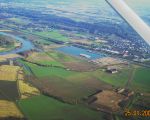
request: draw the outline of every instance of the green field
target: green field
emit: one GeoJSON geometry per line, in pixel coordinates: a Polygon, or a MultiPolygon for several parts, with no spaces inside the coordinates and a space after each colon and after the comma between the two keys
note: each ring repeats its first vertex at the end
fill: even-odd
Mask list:
{"type": "MultiPolygon", "coordinates": [[[[45,53],[47,54],[43,53],[40,53],[39,56],[41,56],[41,59],[35,60],[31,58],[33,61],[31,62],[35,62],[43,65],[51,65],[55,67],[44,67],[40,66],[27,62],[21,60],[17,60],[26,66],[30,68],[36,77],[46,77],[57,76],[62,78],[66,78],[70,76],[72,76],[78,74],[78,73],[73,71],[69,71],[65,69],[62,69],[66,67],[60,62],[78,61],[79,61],[79,60],[70,56],[60,53],[56,51],[53,51],[49,52],[45,53]],[[43,54],[44,55],[48,57],[52,58],[52,60],[44,60],[44,56],[42,59],[43,54]],[[58,68],[56,67],[54,66],[58,66],[58,68]]],[[[30,60],[30,55],[29,58],[30,60]]]]}
{"type": "Polygon", "coordinates": [[[139,67],[139,69],[138,67],[135,73],[135,75],[132,81],[132,85],[131,83],[132,88],[142,91],[150,92],[149,85],[150,87],[150,68],[139,67]]]}
{"type": "Polygon", "coordinates": [[[96,70],[98,71],[94,72],[94,75],[98,77],[99,79],[100,80],[107,83],[115,86],[119,86],[124,87],[129,78],[129,75],[131,70],[129,68],[125,68],[123,69],[117,73],[115,74],[110,74],[102,70],[96,70]]]}
{"type": "Polygon", "coordinates": [[[60,77],[65,78],[69,76],[73,75],[77,72],[68,71],[62,68],[48,67],[42,67],[31,63],[25,62],[27,66],[28,65],[29,66],[36,77],[45,77],[56,76],[60,77]]]}
{"type": "Polygon", "coordinates": [[[37,39],[34,43],[38,45],[51,45],[52,43],[53,42],[43,39],[39,39],[41,38],[37,39]]]}
{"type": "MultiPolygon", "coordinates": [[[[92,78],[96,78],[97,79],[101,82],[101,81],[111,85],[124,87],[129,79],[130,73],[132,71],[132,67],[130,68],[126,67],[122,69],[117,73],[115,74],[111,74],[107,73],[101,69],[99,69],[95,71],[87,72],[83,72],[67,71],[66,69],[51,67],[44,67],[38,66],[34,64],[26,62],[23,62],[28,66],[29,66],[34,74],[35,75],[38,77],[47,77],[56,76],[67,79],[71,81],[71,80],[76,78],[76,81],[80,82],[84,76],[84,79],[92,78]]],[[[46,55],[47,55],[52,58],[53,58],[53,61],[48,61],[40,60],[39,63],[44,64],[48,64],[48,65],[52,64],[53,65],[65,67],[65,66],[62,65],[62,62],[71,62],[78,61],[83,62],[83,60],[79,60],[78,58],[71,57],[73,56],[66,55],[62,53],[55,51],[49,51],[51,52],[46,52],[45,56],[46,55]]]]}
{"type": "Polygon", "coordinates": [[[31,69],[34,74],[38,77],[42,77],[46,76],[44,77],[56,76],[64,78],[70,77],[73,76],[71,77],[76,77],[77,74],[78,79],[87,76],[85,77],[90,78],[91,76],[95,78],[95,77],[101,81],[102,81],[109,84],[116,86],[122,86],[122,87],[126,85],[126,81],[127,82],[129,77],[130,71],[126,70],[125,70],[119,73],[115,74],[111,74],[104,72],[100,70],[95,71],[91,72],[84,72],[80,74],[79,72],[70,71],[64,70],[66,69],[56,68],[50,68],[42,67],[29,63],[26,64],[31,68],[31,69]]]}
{"type": "MultiPolygon", "coordinates": [[[[52,66],[47,67],[38,65],[24,61],[20,60],[20,62],[24,64],[27,68],[30,68],[31,72],[37,79],[37,81],[33,80],[29,80],[42,91],[50,96],[54,96],[59,98],[69,103],[73,103],[76,101],[74,100],[81,101],[82,103],[82,98],[90,95],[101,89],[110,89],[113,87],[111,86],[120,87],[125,87],[132,74],[131,74],[134,69],[134,66],[125,66],[120,69],[118,73],[114,74],[107,73],[104,69],[100,68],[96,70],[88,72],[78,72],[70,70],[64,69],[65,65],[63,66],[60,65],[64,62],[70,61],[69,62],[79,61],[79,59],[73,57],[68,55],[66,55],[56,51],[50,51],[52,52],[40,53],[37,55],[42,56],[42,58],[47,60],[45,61],[41,59],[38,63],[45,64],[52,64],[60,67],[56,67],[52,66]],[[48,58],[44,57],[44,56],[48,56],[48,58]],[[50,62],[49,60],[48,62],[49,58],[50,57],[50,62]]],[[[132,84],[134,89],[140,85],[142,86],[144,84],[141,84],[134,80],[133,80],[136,84],[132,84]]],[[[139,70],[135,71],[135,76],[140,75],[142,79],[143,78],[138,72],[139,70]]],[[[146,73],[147,69],[143,68],[142,70],[144,75],[146,73]]],[[[149,77],[145,77],[145,78],[148,82],[149,77]]],[[[33,58],[33,62],[38,62],[36,61],[35,61],[33,58]]],[[[130,78],[135,79],[134,75],[133,78],[132,77],[130,78]]],[[[148,83],[149,82],[144,83],[147,85],[148,83]]],[[[28,73],[26,69],[26,73],[28,73]]],[[[142,73],[141,71],[140,69],[140,73],[142,73]]]]}
{"type": "Polygon", "coordinates": [[[42,65],[46,65],[57,66],[64,67],[64,65],[58,61],[57,62],[54,58],[53,60],[53,56],[52,58],[49,54],[43,53],[39,53],[34,56],[31,55],[26,59],[34,63],[37,63],[42,65]]]}
{"type": "Polygon", "coordinates": [[[46,52],[47,56],[48,55],[57,61],[65,62],[78,61],[80,60],[76,58],[65,54],[61,53],[57,51],[49,51],[51,52],[46,52]]]}
{"type": "Polygon", "coordinates": [[[61,41],[69,41],[69,38],[68,38],[60,33],[59,31],[55,30],[51,31],[45,32],[38,32],[34,33],[37,35],[41,35],[40,36],[49,38],[61,41]]]}
{"type": "MultiPolygon", "coordinates": [[[[20,60],[18,61],[22,63],[28,68],[29,67],[31,71],[38,79],[35,83],[35,80],[29,80],[31,81],[37,86],[43,90],[45,91],[45,88],[49,95],[51,95],[61,97],[62,99],[66,101],[71,102],[76,99],[80,100],[81,99],[85,96],[88,96],[97,91],[95,90],[101,89],[101,87],[104,83],[103,84],[93,76],[92,77],[92,72],[80,72],[70,71],[62,68],[52,67],[44,67],[40,66],[27,62],[20,60]],[[51,89],[53,90],[50,90],[51,89]]],[[[28,74],[27,69],[25,69],[26,72],[24,73],[28,74]]]]}
{"type": "MultiPolygon", "coordinates": [[[[105,88],[111,88],[111,85],[118,86],[124,86],[126,83],[128,79],[128,75],[130,71],[126,70],[123,69],[122,71],[116,74],[109,74],[105,72],[100,69],[95,71],[87,72],[78,72],[67,70],[62,68],[50,67],[44,67],[33,64],[28,62],[22,61],[21,62],[26,65],[25,66],[29,67],[32,72],[38,79],[35,83],[35,80],[31,80],[34,85],[39,87],[41,90],[45,92],[51,96],[56,96],[70,103],[75,102],[73,101],[77,100],[81,101],[83,97],[86,97],[94,93],[98,90],[105,88]]],[[[49,53],[51,57],[56,59],[59,60],[61,55],[63,54],[58,54],[51,52],[53,53],[49,53]]],[[[68,56],[65,61],[67,61],[67,59],[71,60],[71,58],[72,57],[68,56]]]]}
{"type": "Polygon", "coordinates": [[[37,62],[44,65],[47,65],[58,66],[62,66],[63,68],[63,66],[60,62],[54,61],[46,61],[40,60],[42,61],[37,62]]]}
{"type": "Polygon", "coordinates": [[[20,107],[23,112],[27,117],[30,120],[102,120],[102,118],[103,114],[99,112],[94,111],[84,107],[85,106],[77,105],[71,105],[63,103],[51,98],[42,95],[40,96],[32,97],[32,98],[24,100],[20,100],[18,103],[20,107]]]}

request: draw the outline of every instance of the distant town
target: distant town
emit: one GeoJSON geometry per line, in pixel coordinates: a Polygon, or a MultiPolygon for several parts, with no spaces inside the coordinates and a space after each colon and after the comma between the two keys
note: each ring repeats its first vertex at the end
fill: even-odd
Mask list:
{"type": "Polygon", "coordinates": [[[63,18],[53,15],[49,15],[40,11],[33,10],[21,8],[17,8],[13,7],[13,5],[9,4],[5,5],[1,4],[1,8],[0,17],[2,25],[1,24],[1,29],[9,28],[10,30],[23,31],[27,31],[34,35],[36,30],[36,32],[39,32],[50,31],[54,29],[56,29],[60,31],[63,35],[68,37],[71,39],[79,39],[80,41],[63,42],[58,40],[48,40],[59,44],[63,44],[65,43],[74,45],[79,47],[91,49],[96,51],[100,51],[105,52],[109,54],[113,54],[126,59],[135,61],[140,62],[145,62],[150,61],[150,48],[134,30],[125,23],[120,24],[116,24],[109,22],[105,23],[105,21],[102,21],[102,23],[93,24],[89,23],[81,22],[77,22],[67,18],[61,17],[63,18]],[[13,19],[13,18],[17,18],[16,17],[23,20],[23,23],[18,20],[13,19]],[[79,34],[77,33],[83,34],[81,35],[75,36],[75,34],[79,34]],[[19,9],[20,12],[18,12],[18,9],[19,9]],[[13,26],[10,25],[13,24],[13,26]],[[42,22],[41,20],[42,17],[42,22]]]}

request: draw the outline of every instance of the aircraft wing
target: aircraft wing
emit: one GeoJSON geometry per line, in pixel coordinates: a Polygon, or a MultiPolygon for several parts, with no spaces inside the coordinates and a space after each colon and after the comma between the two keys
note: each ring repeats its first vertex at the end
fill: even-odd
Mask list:
{"type": "Polygon", "coordinates": [[[150,45],[150,28],[135,12],[123,1],[125,0],[106,0],[107,3],[116,11],[122,16],[135,31],[150,45]]]}

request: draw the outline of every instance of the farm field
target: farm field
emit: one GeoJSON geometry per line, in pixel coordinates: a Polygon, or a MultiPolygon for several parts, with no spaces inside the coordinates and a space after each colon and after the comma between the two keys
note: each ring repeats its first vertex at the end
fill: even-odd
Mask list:
{"type": "MultiPolygon", "coordinates": [[[[71,116],[76,116],[72,119],[77,120],[83,119],[90,120],[98,120],[103,119],[104,115],[99,111],[95,111],[85,106],[87,97],[94,94],[100,90],[108,90],[112,91],[114,88],[119,87],[124,88],[129,80],[131,78],[131,83],[130,88],[135,89],[141,84],[141,79],[148,80],[142,85],[145,85],[141,91],[144,91],[146,87],[145,87],[148,83],[149,77],[145,77],[144,75],[149,73],[149,69],[142,67],[136,67],[136,70],[134,65],[121,65],[117,66],[118,72],[114,74],[107,73],[105,70],[106,68],[98,66],[95,63],[95,68],[88,70],[94,65],[86,60],[68,55],[62,53],[57,51],[52,50],[48,52],[31,52],[27,58],[18,59],[17,62],[22,64],[20,65],[24,67],[24,69],[17,66],[3,65],[0,66],[1,72],[6,71],[5,73],[9,74],[10,76],[3,74],[3,80],[0,81],[0,100],[9,100],[12,102],[17,101],[20,109],[26,117],[30,120],[39,120],[43,119],[46,120],[55,119],[59,119],[70,120],[71,116]],[[134,69],[135,69],[135,73],[131,74],[134,69]],[[11,70],[12,72],[13,78],[11,75],[11,70]]],[[[137,107],[139,105],[133,103],[129,106],[133,107],[137,107]]],[[[116,102],[115,108],[119,109],[116,102]]],[[[102,103],[100,98],[98,103],[102,103]]],[[[111,97],[108,98],[111,99],[111,97]]]]}
{"type": "Polygon", "coordinates": [[[107,107],[107,109],[112,109],[112,111],[116,111],[120,109],[120,106],[117,104],[121,101],[119,100],[123,100],[125,97],[124,96],[114,92],[115,91],[110,91],[107,90],[103,91],[93,96],[97,98],[96,101],[95,101],[92,103],[90,103],[94,105],[92,106],[97,106],[101,107],[102,105],[107,107]]]}
{"type": "Polygon", "coordinates": [[[53,52],[39,53],[32,53],[25,59],[29,62],[32,63],[36,63],[42,66],[43,65],[48,66],[46,67],[51,66],[58,67],[67,68],[69,70],[81,72],[84,72],[96,70],[98,67],[97,65],[90,63],[89,62],[85,60],[81,60],[81,59],[66,55],[62,53],[51,51],[53,52]]]}
{"type": "Polygon", "coordinates": [[[19,98],[20,97],[19,94],[17,83],[17,79],[21,79],[23,78],[22,73],[18,70],[22,69],[18,66],[2,65],[0,67],[0,119],[9,119],[11,117],[13,119],[17,119],[15,120],[19,119],[21,119],[19,120],[24,119],[24,115],[20,112],[20,110],[15,103],[19,98]]]}
{"type": "Polygon", "coordinates": [[[117,86],[124,87],[126,84],[129,78],[131,70],[133,69],[131,68],[125,68],[121,70],[117,73],[115,74],[106,73],[106,72],[102,70],[97,70],[96,72],[92,73],[99,78],[98,79],[109,84],[114,85],[112,86],[117,86]]]}
{"type": "Polygon", "coordinates": [[[58,66],[62,66],[63,68],[63,64],[62,64],[51,57],[45,53],[44,52],[42,53],[38,53],[34,52],[36,53],[32,53],[26,60],[33,62],[39,63],[39,64],[43,65],[47,65],[58,66]]]}
{"type": "Polygon", "coordinates": [[[70,80],[71,81],[61,78],[60,78],[56,76],[50,76],[52,77],[44,78],[43,78],[36,80],[35,79],[31,81],[34,85],[38,87],[43,93],[49,96],[55,97],[61,100],[66,102],[75,104],[78,103],[82,102],[83,97],[89,96],[90,95],[94,93],[98,90],[104,88],[110,88],[112,87],[103,83],[100,83],[98,80],[90,78],[86,79],[87,78],[81,78],[76,81],[72,79],[72,81],[70,80]]]}
{"type": "MultiPolygon", "coordinates": [[[[83,60],[80,60],[77,58],[73,60],[72,61],[73,57],[57,52],[51,52],[46,54],[42,54],[42,58],[46,58],[50,60],[54,60],[57,62],[63,63],[64,67],[70,67],[69,70],[57,67],[50,67],[40,66],[35,64],[20,60],[20,62],[24,64],[37,79],[30,80],[34,85],[38,87],[41,91],[50,96],[58,97],[60,99],[64,101],[66,101],[70,103],[75,103],[76,101],[80,102],[82,98],[90,95],[101,89],[112,89],[112,85],[115,86],[120,86],[124,87],[129,78],[130,68],[124,67],[126,68],[120,69],[122,70],[115,74],[110,74],[106,72],[99,68],[96,69],[98,70],[84,71],[78,71],[71,69],[74,68],[73,64],[76,63],[80,63],[83,68],[84,63],[86,63],[84,67],[88,70],[90,69],[90,63],[87,62],[83,60]],[[60,56],[64,56],[64,59],[60,59],[60,56]],[[68,62],[70,66],[65,66],[68,62]],[[50,58],[46,56],[49,54],[50,58]],[[69,60],[67,63],[67,59],[69,60]],[[46,57],[43,56],[45,55],[46,57]]],[[[32,59],[31,54],[30,58],[26,58],[32,60],[32,62],[37,62],[37,61],[36,57],[32,59]]],[[[80,68],[79,66],[78,69],[80,68]]]]}
{"type": "Polygon", "coordinates": [[[78,73],[80,72],[68,71],[64,69],[58,68],[42,67],[29,63],[26,63],[26,65],[28,65],[31,69],[35,76],[39,77],[43,78],[41,77],[46,77],[57,76],[62,78],[67,79],[67,76],[70,81],[72,77],[73,78],[75,79],[76,75],[77,76],[82,78],[82,76],[87,76],[87,78],[91,76],[93,76],[95,78],[99,79],[99,80],[115,86],[124,86],[128,80],[130,72],[127,68],[127,70],[122,70],[122,72],[115,74],[110,74],[105,72],[101,70],[97,70],[93,72],[83,72],[82,74],[78,73]]]}
{"type": "Polygon", "coordinates": [[[21,80],[20,79],[18,84],[19,86],[20,96],[21,94],[20,98],[23,99],[25,99],[30,97],[33,96],[41,94],[40,93],[40,91],[39,90],[28,83],[24,82],[26,81],[21,80]]]}
{"type": "MultiPolygon", "coordinates": [[[[105,70],[106,68],[94,65],[86,60],[68,55],[62,53],[57,51],[52,50],[48,52],[31,52],[27,58],[22,58],[17,60],[18,64],[20,62],[24,69],[17,66],[1,65],[1,72],[6,71],[5,73],[11,75],[11,71],[13,71],[12,76],[9,77],[8,75],[4,74],[3,80],[0,81],[0,100],[9,100],[13,102],[17,100],[20,109],[26,117],[30,120],[38,120],[42,119],[47,120],[52,119],[61,119],[70,120],[71,116],[76,116],[72,119],[76,120],[85,119],[93,120],[98,120],[104,117],[102,113],[91,109],[85,106],[87,97],[92,95],[100,90],[108,90],[112,91],[115,87],[120,87],[124,88],[129,80],[132,78],[130,88],[135,89],[140,83],[140,81],[137,82],[138,78],[141,80],[140,77],[148,81],[149,77],[143,77],[143,74],[148,74],[147,70],[149,70],[148,68],[140,67],[136,67],[136,70],[134,65],[124,65],[114,66],[118,68],[118,72],[114,74],[107,73],[105,70]],[[134,69],[135,69],[135,74],[131,74],[134,69]],[[90,69],[93,65],[95,68],[90,69]],[[55,117],[59,115],[59,118],[55,117]],[[139,83],[138,85],[134,83],[139,83]]],[[[132,107],[137,106],[137,104],[132,103],[130,106],[132,107]]],[[[119,109],[116,102],[115,108],[119,109]]],[[[147,81],[145,84],[149,84],[147,81]]],[[[98,102],[102,103],[101,101],[98,102]]]]}
{"type": "Polygon", "coordinates": [[[22,76],[18,74],[18,73],[21,68],[18,66],[2,65],[0,67],[0,98],[3,100],[11,100],[13,101],[18,99],[19,97],[19,95],[17,87],[17,83],[18,75],[20,79],[21,77],[22,76]]]}
{"type": "Polygon", "coordinates": [[[0,114],[0,120],[2,118],[13,117],[14,119],[17,118],[23,118],[23,115],[18,108],[15,103],[5,100],[0,100],[0,109],[1,107],[0,114]]]}
{"type": "Polygon", "coordinates": [[[69,38],[68,38],[60,33],[59,31],[55,30],[51,31],[45,32],[37,32],[34,34],[38,35],[49,38],[61,41],[69,41],[69,38]]]}
{"type": "Polygon", "coordinates": [[[60,77],[65,78],[68,76],[74,75],[76,72],[68,71],[62,68],[50,67],[44,67],[36,65],[31,63],[25,62],[27,66],[28,65],[30,67],[35,76],[40,77],[45,77],[56,76],[60,77]]]}
{"type": "MultiPolygon", "coordinates": [[[[138,111],[147,111],[147,115],[149,116],[150,104],[150,47],[132,27],[107,3],[108,0],[42,0],[0,0],[0,120],[149,120],[149,117],[138,116],[138,111]],[[133,110],[137,111],[137,115],[133,115],[128,117],[125,114],[126,110],[133,110]]],[[[149,6],[139,7],[143,1],[139,5],[134,3],[137,0],[130,0],[135,5],[133,9],[136,12],[142,12],[143,14],[137,14],[146,22],[149,20],[150,12],[146,13],[149,6]]],[[[129,0],[124,0],[131,8],[130,4],[129,0]]]]}
{"type": "Polygon", "coordinates": [[[136,69],[134,77],[131,84],[131,87],[135,89],[136,90],[148,92],[150,92],[149,85],[150,87],[150,68],[148,68],[140,67],[136,69]]]}
{"type": "Polygon", "coordinates": [[[20,100],[18,103],[18,104],[25,115],[31,120],[54,120],[58,119],[67,120],[98,120],[102,119],[103,114],[99,112],[94,111],[84,107],[85,106],[79,105],[71,105],[63,103],[60,102],[52,98],[50,98],[42,95],[40,96],[36,96],[29,99],[24,100],[20,100]]]}
{"type": "Polygon", "coordinates": [[[52,50],[45,53],[57,61],[66,62],[80,61],[82,60],[75,57],[70,56],[60,52],[53,50],[52,50]]]}
{"type": "Polygon", "coordinates": [[[17,72],[19,71],[20,67],[16,66],[15,66],[4,65],[0,66],[0,80],[12,81],[16,81],[17,79],[17,72]]]}
{"type": "Polygon", "coordinates": [[[14,101],[18,99],[19,97],[19,95],[17,87],[17,83],[16,82],[4,81],[0,81],[0,99],[5,100],[10,100],[14,101]]]}
{"type": "MultiPolygon", "coordinates": [[[[91,75],[93,73],[91,72],[78,72],[73,70],[69,70],[57,67],[47,67],[41,66],[24,61],[20,60],[20,62],[24,64],[28,69],[29,67],[29,72],[30,72],[37,78],[35,79],[30,79],[31,83],[32,83],[45,93],[49,95],[49,96],[53,96],[58,97],[64,101],[71,102],[75,103],[76,100],[79,100],[83,98],[83,96],[88,96],[93,93],[100,89],[105,88],[111,88],[111,86],[106,84],[105,83],[100,81],[95,77],[91,75]]],[[[56,62],[60,62],[60,59],[62,63],[67,63],[67,59],[69,59],[69,63],[74,62],[81,64],[81,66],[85,65],[85,68],[83,68],[88,70],[90,68],[86,66],[93,66],[91,65],[87,65],[90,63],[86,62],[84,64],[84,60],[80,60],[76,58],[74,59],[70,56],[65,55],[61,53],[58,53],[58,54],[51,52],[53,53],[49,53],[50,59],[52,59],[56,61],[56,62]],[[60,57],[59,55],[64,56],[64,59],[62,59],[58,58],[60,57]]],[[[32,61],[36,63],[36,59],[35,62],[33,57],[32,61]]],[[[42,54],[45,55],[47,54],[42,54]]]]}

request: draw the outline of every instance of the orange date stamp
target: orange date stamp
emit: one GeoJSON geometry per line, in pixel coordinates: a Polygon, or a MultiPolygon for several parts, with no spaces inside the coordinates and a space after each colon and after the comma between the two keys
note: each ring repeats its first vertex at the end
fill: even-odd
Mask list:
{"type": "Polygon", "coordinates": [[[130,110],[126,109],[124,112],[124,116],[129,117],[133,116],[136,117],[136,116],[139,117],[137,116],[144,117],[150,117],[150,110],[130,110]]]}

